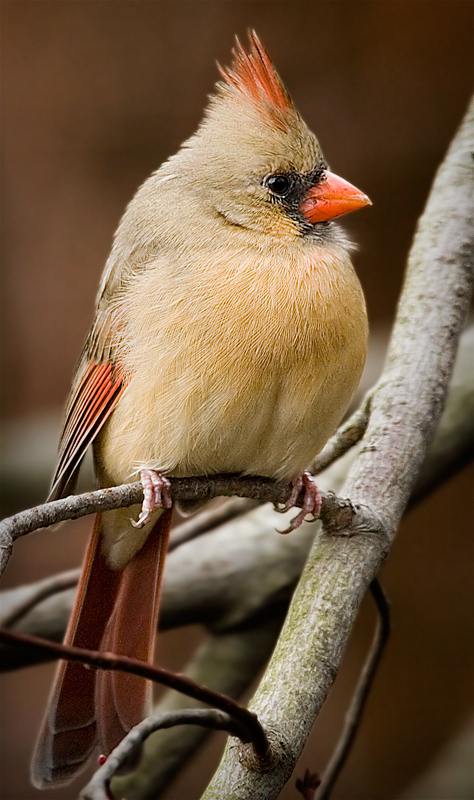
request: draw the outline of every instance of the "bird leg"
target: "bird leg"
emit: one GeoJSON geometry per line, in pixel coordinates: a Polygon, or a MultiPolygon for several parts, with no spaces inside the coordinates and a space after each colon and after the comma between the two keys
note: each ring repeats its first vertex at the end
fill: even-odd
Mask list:
{"type": "Polygon", "coordinates": [[[141,512],[137,521],[132,520],[132,524],[137,528],[142,528],[148,523],[154,511],[160,508],[168,509],[172,507],[173,501],[170,492],[171,485],[169,480],[154,470],[149,468],[140,470],[140,479],[142,484],[144,496],[141,512]]]}
{"type": "Polygon", "coordinates": [[[314,522],[318,518],[321,510],[321,495],[309,472],[306,471],[292,481],[292,490],[288,499],[282,508],[274,508],[279,513],[284,513],[294,506],[301,492],[304,492],[302,509],[291,522],[288,528],[279,532],[285,534],[297,529],[305,519],[306,515],[312,513],[314,522]]]}

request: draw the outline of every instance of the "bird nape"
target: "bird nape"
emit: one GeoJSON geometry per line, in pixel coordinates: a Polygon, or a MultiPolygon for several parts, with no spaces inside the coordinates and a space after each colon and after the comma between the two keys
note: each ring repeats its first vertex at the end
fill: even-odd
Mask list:
{"type": "MultiPolygon", "coordinates": [[[[371,203],[363,193],[329,170],[316,138],[305,125],[255,32],[251,34],[248,53],[237,43],[232,66],[222,76],[197,132],[140,187],[120,222],[100,286],[95,317],[76,372],[66,412],[51,500],[72,491],[83,455],[92,443],[98,483],[102,488],[142,478],[144,507],[105,512],[97,516],[65,642],[145,659],[152,659],[161,581],[172,511],[166,476],[209,475],[222,472],[264,476],[293,482],[290,507],[303,487],[306,503],[290,527],[297,527],[307,513],[318,513],[319,494],[306,470],[339,423],[358,384],[366,357],[367,319],[363,294],[350,260],[348,242],[333,218],[371,203]]],[[[83,768],[97,745],[106,755],[147,712],[151,689],[143,679],[121,673],[87,670],[75,662],[63,662],[58,671],[32,766],[32,783],[41,788],[68,782],[83,768]]]]}

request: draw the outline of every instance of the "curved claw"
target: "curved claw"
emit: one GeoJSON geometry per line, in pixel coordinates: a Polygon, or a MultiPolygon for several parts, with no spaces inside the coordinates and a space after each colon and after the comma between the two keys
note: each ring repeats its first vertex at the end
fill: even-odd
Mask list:
{"type": "Polygon", "coordinates": [[[149,522],[154,511],[160,508],[168,509],[172,507],[173,502],[170,491],[171,485],[168,479],[151,469],[142,469],[140,473],[140,477],[143,489],[144,497],[142,505],[142,509],[137,521],[131,520],[133,526],[137,528],[142,528],[149,522]]]}
{"type": "Polygon", "coordinates": [[[284,513],[294,506],[302,490],[304,492],[303,505],[301,510],[291,522],[289,527],[282,531],[276,531],[283,534],[289,533],[301,526],[306,517],[309,513],[313,514],[313,522],[318,519],[321,509],[321,498],[320,493],[311,476],[306,470],[302,475],[298,476],[292,483],[292,490],[290,496],[282,508],[274,509],[280,513],[284,513]]]}

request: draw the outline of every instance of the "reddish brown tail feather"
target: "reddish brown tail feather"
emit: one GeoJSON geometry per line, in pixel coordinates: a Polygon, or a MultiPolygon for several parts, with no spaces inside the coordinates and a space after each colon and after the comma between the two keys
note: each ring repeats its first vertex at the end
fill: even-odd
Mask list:
{"type": "MultiPolygon", "coordinates": [[[[103,753],[109,753],[131,727],[146,716],[151,698],[151,685],[143,679],[122,673],[91,670],[76,662],[62,661],[59,667],[32,764],[31,775],[33,784],[38,788],[69,783],[84,767],[97,744],[103,753]]],[[[156,631],[160,589],[172,511],[165,510],[146,539],[143,547],[122,572],[115,572],[108,566],[100,548],[100,515],[98,515],[87,551],[73,611],[64,642],[77,646],[110,651],[152,661],[156,631]]]]}

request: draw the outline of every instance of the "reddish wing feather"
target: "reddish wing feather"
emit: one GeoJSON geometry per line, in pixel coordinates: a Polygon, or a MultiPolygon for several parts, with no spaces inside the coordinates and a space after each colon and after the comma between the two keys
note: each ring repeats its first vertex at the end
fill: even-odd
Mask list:
{"type": "MultiPolygon", "coordinates": [[[[97,743],[108,753],[129,729],[146,715],[151,697],[149,682],[135,676],[85,670],[83,665],[64,661],[58,672],[48,710],[39,739],[32,767],[33,784],[39,788],[67,783],[84,767],[97,743]]],[[[98,515],[86,558],[73,612],[65,642],[94,649],[109,649],[151,661],[156,631],[160,589],[172,511],[166,509],[157,521],[141,550],[122,571],[116,572],[109,567],[100,546],[103,515],[98,515]]],[[[68,407],[60,447],[59,459],[50,499],[59,496],[72,487],[79,464],[88,446],[100,430],[113,410],[126,384],[117,366],[111,362],[87,361],[79,372],[68,407]]]]}
{"type": "Polygon", "coordinates": [[[57,466],[48,500],[56,499],[72,489],[78,468],[87,449],[112,412],[125,386],[122,376],[116,364],[108,363],[89,362],[76,386],[69,405],[61,439],[57,466]]]}

